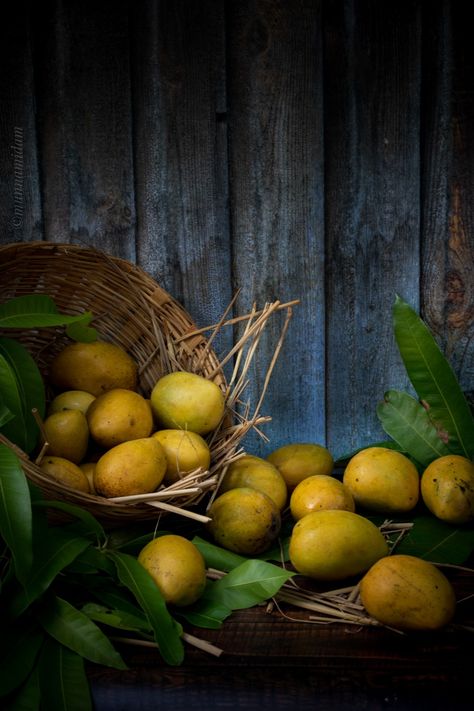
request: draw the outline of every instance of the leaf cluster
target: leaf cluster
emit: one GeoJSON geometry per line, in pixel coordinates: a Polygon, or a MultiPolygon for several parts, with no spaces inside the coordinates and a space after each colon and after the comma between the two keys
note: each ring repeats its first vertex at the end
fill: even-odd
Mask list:
{"type": "Polygon", "coordinates": [[[395,338],[408,376],[418,397],[414,397],[408,393],[392,389],[386,392],[383,401],[377,406],[377,414],[384,430],[394,441],[400,450],[408,454],[420,468],[424,468],[435,459],[448,454],[457,454],[472,460],[474,456],[474,416],[452,368],[440,349],[426,324],[404,300],[397,296],[393,308],[393,322],[395,338]]]}

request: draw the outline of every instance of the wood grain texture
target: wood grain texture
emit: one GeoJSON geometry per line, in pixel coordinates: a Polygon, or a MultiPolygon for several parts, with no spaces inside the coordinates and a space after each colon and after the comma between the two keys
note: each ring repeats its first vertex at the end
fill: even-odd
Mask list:
{"type": "MultiPolygon", "coordinates": [[[[132,43],[135,175],[137,191],[138,258],[141,265],[184,305],[198,324],[203,326],[217,322],[231,298],[230,255],[227,208],[227,155],[224,39],[225,35],[223,5],[215,0],[197,3],[167,0],[133,5],[132,43]]],[[[233,334],[229,331],[219,343],[220,348],[229,348],[233,334]]]]}
{"type": "MultiPolygon", "coordinates": [[[[267,300],[300,298],[302,303],[295,310],[282,360],[278,364],[265,403],[266,412],[274,416],[274,422],[264,430],[271,440],[267,448],[255,437],[249,445],[255,453],[265,452],[289,441],[325,441],[324,266],[323,160],[321,2],[229,2],[228,41],[229,148],[233,277],[234,285],[242,290],[238,305],[241,311],[247,311],[254,300],[259,304],[267,300]]],[[[281,323],[275,319],[259,346],[260,368],[253,372],[248,396],[252,402],[262,387],[263,374],[277,342],[281,323]]]]}
{"type": "Polygon", "coordinates": [[[327,442],[337,454],[385,438],[374,412],[386,389],[407,386],[392,334],[391,307],[397,293],[419,309],[419,188],[420,34],[419,2],[356,2],[330,4],[326,15],[325,96],[327,329],[327,442]]]}
{"type": "MultiPolygon", "coordinates": [[[[191,706],[208,709],[241,708],[254,710],[272,708],[291,710],[306,707],[326,711],[337,709],[351,710],[414,709],[427,705],[436,711],[469,708],[465,703],[466,694],[472,689],[470,659],[471,633],[447,627],[434,635],[422,633],[403,635],[390,630],[308,624],[308,613],[294,609],[284,609],[285,617],[274,609],[271,614],[266,613],[265,606],[233,613],[219,630],[192,629],[187,631],[218,646],[223,652],[219,659],[186,644],[184,664],[180,667],[166,667],[157,651],[124,646],[120,648],[130,668],[125,673],[89,665],[88,674],[97,711],[125,711],[129,708],[185,710],[191,706]]],[[[469,589],[469,576],[451,576],[460,600],[469,589]]],[[[470,619],[467,609],[457,619],[470,619]]]]}
{"type": "Polygon", "coordinates": [[[427,9],[424,24],[426,28],[424,72],[426,76],[423,119],[424,137],[424,175],[422,198],[424,228],[421,241],[423,258],[422,313],[457,374],[464,390],[474,391],[474,284],[472,278],[474,266],[474,212],[472,204],[474,185],[474,139],[472,130],[474,115],[474,52],[462,4],[439,2],[427,9]]]}
{"type": "Polygon", "coordinates": [[[127,3],[107,1],[99,4],[91,2],[58,2],[36,5],[35,29],[38,125],[44,220],[44,235],[47,240],[83,243],[110,251],[114,255],[135,260],[134,194],[131,143],[131,104],[129,68],[127,3]]]}
{"type": "MultiPolygon", "coordinates": [[[[287,441],[320,441],[337,456],[384,437],[376,417],[376,406],[387,388],[409,388],[392,335],[391,308],[396,292],[422,313],[452,363],[465,391],[474,392],[473,194],[474,190],[474,60],[467,3],[450,0],[295,0],[206,0],[192,3],[182,0],[34,2],[19,0],[0,30],[0,241],[48,239],[92,244],[138,263],[182,303],[200,327],[218,321],[236,289],[242,288],[234,313],[242,314],[267,301],[299,299],[261,411],[273,420],[263,428],[269,443],[252,436],[244,445],[261,455],[287,441]]],[[[282,318],[272,318],[261,341],[246,395],[255,405],[280,333],[282,318]]],[[[228,328],[214,346],[224,355],[241,330],[228,328]]]]}
{"type": "Polygon", "coordinates": [[[35,121],[34,88],[34,72],[31,42],[31,22],[30,3],[21,0],[9,9],[8,19],[0,24],[0,70],[1,74],[0,89],[0,243],[41,239],[42,231],[42,210],[41,206],[38,161],[38,152],[35,121]]]}

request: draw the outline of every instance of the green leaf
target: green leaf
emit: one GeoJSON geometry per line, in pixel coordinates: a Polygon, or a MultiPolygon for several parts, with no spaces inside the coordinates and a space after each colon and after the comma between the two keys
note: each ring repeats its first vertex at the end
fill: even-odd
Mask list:
{"type": "Polygon", "coordinates": [[[39,507],[47,509],[53,508],[79,519],[82,524],[78,526],[73,524],[67,527],[68,532],[72,530],[77,534],[84,536],[93,534],[100,540],[106,540],[106,535],[104,529],[97,519],[86,510],[76,505],[67,502],[52,500],[42,500],[34,502],[34,507],[39,507]]]}
{"type": "Polygon", "coordinates": [[[465,563],[474,549],[474,531],[472,527],[458,528],[429,515],[414,518],[414,527],[403,538],[396,548],[395,553],[417,556],[435,563],[446,563],[457,565],[465,563]]]}
{"type": "Polygon", "coordinates": [[[120,629],[124,630],[142,632],[151,632],[151,627],[147,619],[142,615],[138,616],[120,609],[113,609],[94,603],[88,603],[81,608],[83,613],[96,622],[120,629]]]}
{"type": "Polygon", "coordinates": [[[0,428],[9,421],[14,418],[14,415],[4,402],[1,392],[0,393],[0,428]]]}
{"type": "Polygon", "coordinates": [[[402,450],[406,452],[421,465],[425,467],[436,458],[450,454],[450,450],[442,441],[426,410],[417,400],[407,393],[394,390],[390,390],[384,394],[384,401],[377,406],[377,414],[385,432],[397,442],[402,450]]]}
{"type": "Polygon", "coordinates": [[[28,436],[19,384],[16,379],[15,373],[8,360],[0,353],[0,389],[4,406],[14,415],[2,427],[2,434],[26,452],[29,438],[28,436]]]}
{"type": "Polygon", "coordinates": [[[37,667],[35,667],[25,682],[5,708],[5,711],[37,711],[40,707],[40,695],[39,676],[37,667]]]}
{"type": "Polygon", "coordinates": [[[206,567],[215,569],[226,572],[230,571],[245,562],[247,558],[227,550],[209,542],[196,535],[192,540],[193,544],[197,547],[205,559],[206,567]]]}
{"type": "Polygon", "coordinates": [[[44,636],[41,630],[33,619],[20,620],[14,625],[7,629],[2,628],[1,633],[0,676],[0,697],[7,695],[22,684],[29,675],[35,664],[44,636]]]}
{"type": "Polygon", "coordinates": [[[163,658],[170,665],[180,665],[184,658],[184,649],[181,638],[181,631],[180,627],[170,614],[162,595],[152,578],[142,565],[133,557],[127,554],[110,551],[108,554],[116,565],[120,581],[133,593],[146,615],[153,630],[155,640],[163,658]]]}
{"type": "Polygon", "coordinates": [[[253,559],[249,559],[220,579],[207,587],[203,597],[207,600],[212,600],[232,610],[249,608],[267,600],[276,594],[280,588],[294,573],[267,562],[253,559]]]}
{"type": "Polygon", "coordinates": [[[20,582],[25,582],[30,572],[33,558],[32,525],[32,514],[29,488],[18,458],[15,453],[4,444],[0,444],[0,534],[9,548],[14,562],[16,576],[20,582]]]}
{"type": "MultiPolygon", "coordinates": [[[[4,303],[0,304],[0,327],[5,328],[34,328],[42,325],[40,320],[46,315],[57,314],[57,308],[55,303],[52,298],[47,295],[41,294],[29,294],[12,298],[4,303]]],[[[46,324],[49,325],[57,325],[55,324],[46,324]]]]}
{"type": "Polygon", "coordinates": [[[127,668],[120,655],[115,649],[109,640],[91,619],[68,602],[59,597],[50,595],[44,599],[38,612],[38,620],[48,634],[61,644],[67,647],[89,661],[122,670],[127,668]]]}
{"type": "Polygon", "coordinates": [[[58,643],[53,639],[49,639],[45,645],[41,656],[39,669],[41,698],[41,708],[57,711],[92,711],[92,704],[89,685],[84,666],[84,661],[81,656],[72,651],[68,648],[58,643]]]}
{"type": "Polygon", "coordinates": [[[34,550],[33,566],[30,575],[24,584],[22,589],[18,590],[10,604],[9,612],[12,616],[17,616],[24,612],[51,584],[58,574],[65,568],[83,551],[90,545],[90,541],[84,538],[70,535],[63,528],[57,527],[47,530],[40,541],[35,541],[34,550]]]}
{"type": "Polygon", "coordinates": [[[224,605],[209,599],[203,597],[190,607],[180,609],[178,614],[180,618],[184,618],[188,623],[196,627],[211,629],[219,629],[224,621],[232,614],[232,610],[224,605]]]}
{"type": "Polygon", "coordinates": [[[10,365],[16,379],[21,403],[21,412],[26,432],[24,449],[28,453],[32,451],[37,444],[39,429],[33,413],[35,408],[42,419],[45,414],[45,388],[43,378],[35,361],[25,346],[13,339],[0,337],[0,353],[10,365]]]}
{"type": "Polygon", "coordinates": [[[409,305],[397,296],[393,308],[394,331],[397,342],[407,373],[420,400],[426,405],[429,416],[452,453],[460,454],[469,458],[474,457],[474,418],[452,368],[441,352],[435,340],[426,325],[409,305]]]}
{"type": "Polygon", "coordinates": [[[89,343],[97,340],[98,334],[96,329],[89,326],[92,319],[92,315],[89,311],[85,313],[74,321],[70,323],[66,327],[66,334],[72,339],[76,341],[89,343]]]}

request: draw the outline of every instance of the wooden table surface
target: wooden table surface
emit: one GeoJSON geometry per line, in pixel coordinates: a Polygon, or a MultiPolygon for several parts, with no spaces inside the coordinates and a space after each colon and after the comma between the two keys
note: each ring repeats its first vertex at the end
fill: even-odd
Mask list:
{"type": "Polygon", "coordinates": [[[351,627],[341,624],[320,626],[307,622],[308,614],[293,608],[285,608],[288,619],[275,609],[269,613],[264,606],[234,613],[219,630],[190,629],[186,631],[223,649],[219,658],[187,644],[184,664],[178,668],[165,665],[156,650],[121,646],[120,650],[129,666],[129,671],[117,671],[95,666],[88,669],[96,711],[184,709],[291,709],[305,708],[322,710],[409,709],[471,709],[474,673],[472,648],[474,644],[473,623],[473,575],[456,573],[452,578],[459,602],[454,624],[438,632],[401,634],[384,628],[351,627]]]}

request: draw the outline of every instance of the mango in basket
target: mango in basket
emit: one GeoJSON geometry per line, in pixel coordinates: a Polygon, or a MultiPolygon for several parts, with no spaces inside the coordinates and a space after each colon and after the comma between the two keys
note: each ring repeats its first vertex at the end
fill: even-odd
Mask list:
{"type": "Polygon", "coordinates": [[[167,462],[164,450],[158,440],[152,437],[123,442],[105,452],[97,461],[94,472],[94,488],[98,494],[107,497],[117,497],[154,492],[162,482],[166,469],[167,462]]]}
{"type": "Polygon", "coordinates": [[[209,446],[202,436],[194,432],[175,429],[166,429],[155,432],[152,436],[158,440],[164,449],[167,460],[167,467],[164,479],[165,483],[169,484],[198,469],[208,470],[210,465],[211,458],[211,454],[209,446]]]}
{"type": "Polygon", "coordinates": [[[89,441],[89,430],[86,418],[84,414],[81,410],[64,410],[52,414],[47,417],[44,422],[44,430],[47,441],[49,445],[48,454],[65,458],[76,464],[80,463],[84,457],[86,453],[89,441]]]}
{"type": "Polygon", "coordinates": [[[45,474],[60,483],[84,493],[90,493],[90,487],[86,476],[79,466],[62,457],[47,455],[41,461],[40,467],[45,474]]]}
{"type": "Polygon", "coordinates": [[[116,344],[99,341],[88,343],[73,343],[66,346],[53,360],[50,367],[50,380],[55,387],[61,390],[83,390],[97,396],[104,392],[116,388],[136,389],[138,380],[138,368],[136,363],[124,349],[116,344]]]}
{"type": "Polygon", "coordinates": [[[280,511],[284,508],[288,495],[286,482],[276,467],[264,459],[250,454],[246,454],[232,462],[229,466],[222,480],[219,490],[219,494],[224,493],[232,489],[240,487],[249,487],[262,491],[273,499],[280,511]]]}
{"type": "Polygon", "coordinates": [[[218,385],[205,377],[193,373],[182,371],[177,371],[167,374],[159,379],[152,390],[150,397],[151,406],[155,417],[159,424],[165,428],[188,430],[203,435],[208,433],[217,428],[223,417],[225,408],[224,396],[218,385]]]}
{"type": "Polygon", "coordinates": [[[149,404],[145,398],[138,393],[124,388],[115,388],[96,397],[89,407],[86,415],[90,433],[95,442],[106,449],[129,440],[146,438],[151,434],[153,427],[153,417],[149,404]]]}
{"type": "Polygon", "coordinates": [[[72,409],[81,410],[85,415],[88,408],[95,398],[95,396],[85,391],[79,390],[68,390],[56,395],[51,402],[48,408],[48,414],[52,414],[64,410],[70,410],[72,409]]]}

